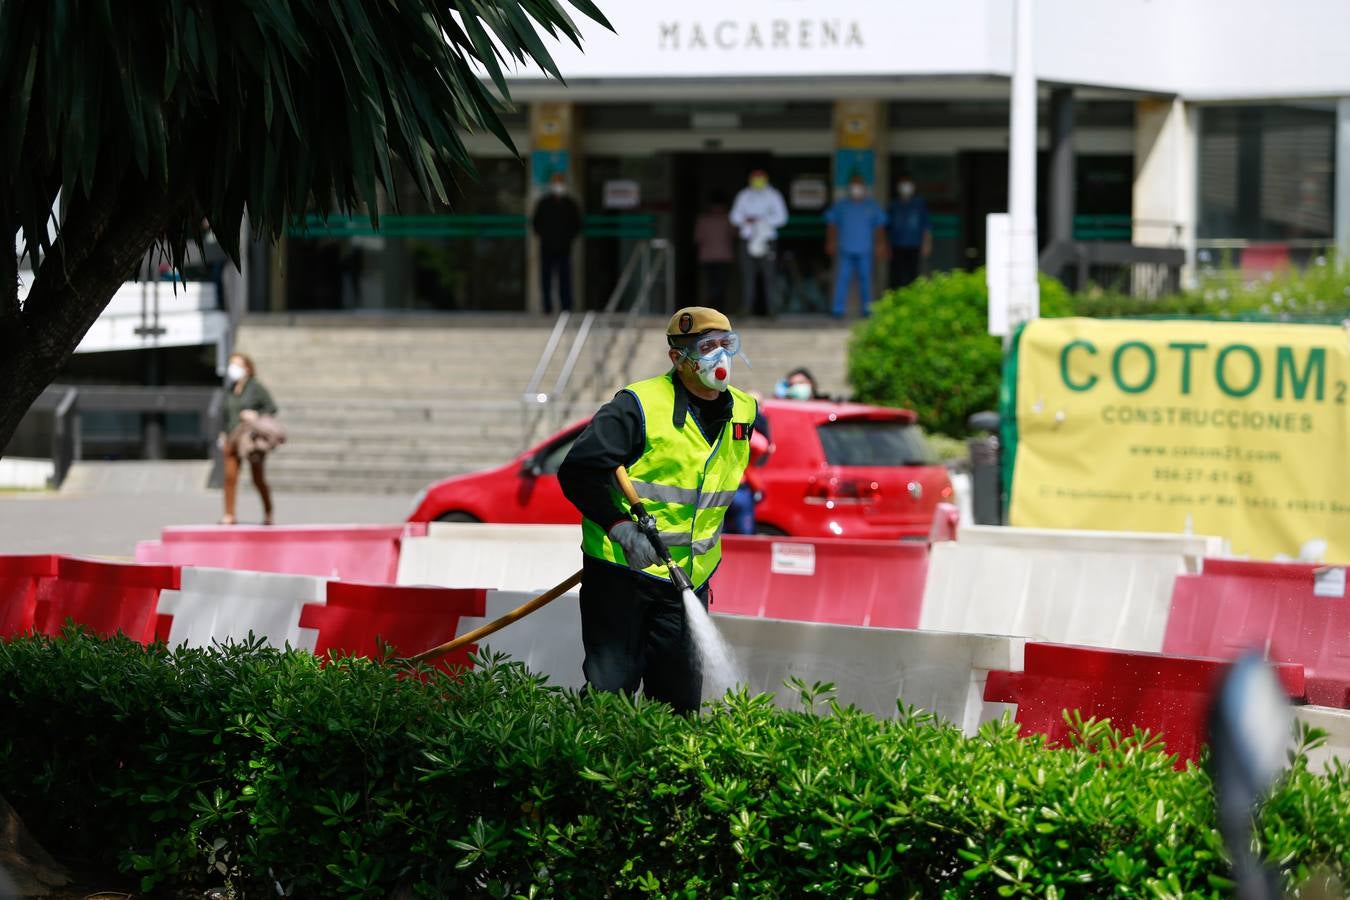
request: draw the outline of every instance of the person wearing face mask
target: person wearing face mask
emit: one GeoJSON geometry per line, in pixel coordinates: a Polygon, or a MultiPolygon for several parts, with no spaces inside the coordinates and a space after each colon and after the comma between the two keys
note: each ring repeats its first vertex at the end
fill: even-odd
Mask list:
{"type": "Polygon", "coordinates": [[[632,520],[613,481],[614,469],[623,464],[648,512],[654,516],[672,557],[689,575],[705,608],[709,601],[709,580],[720,560],[723,523],[749,462],[758,404],[752,396],[730,385],[741,341],[723,312],[703,307],[685,307],[674,314],[666,330],[670,371],[627,386],[601,407],[577,439],[557,473],[562,492],[582,513],[583,578],[579,592],[587,690],[636,692],[640,684],[645,696],[666,702],[683,714],[699,708],[702,679],[680,596],[652,545],[632,520]]]}
{"type": "Polygon", "coordinates": [[[225,403],[226,423],[217,441],[224,456],[224,514],[220,524],[233,525],[236,521],[236,497],[242,459],[248,459],[253,482],[262,500],[264,513],[263,524],[270,525],[273,520],[273,507],[270,489],[266,481],[264,467],[266,447],[279,443],[270,433],[277,429],[272,420],[278,410],[270,394],[257,378],[253,362],[245,353],[233,353],[228,361],[226,378],[229,383],[225,403]]]}
{"type": "Polygon", "coordinates": [[[849,180],[845,197],[838,200],[827,210],[824,217],[827,225],[826,252],[836,260],[836,274],[832,313],[834,317],[841,318],[845,315],[850,284],[857,280],[861,313],[865,318],[870,312],[873,257],[886,255],[885,229],[886,217],[879,205],[869,197],[864,179],[856,173],[849,180]]]}
{"type": "Polygon", "coordinates": [[[537,201],[532,217],[532,229],[539,243],[542,302],[546,313],[554,313],[553,286],[556,278],[558,309],[569,312],[572,307],[571,249],[574,241],[581,231],[582,221],[579,205],[567,192],[566,179],[562,173],[554,173],[550,179],[548,193],[537,201]]]}
{"type": "Polygon", "coordinates": [[[904,287],[918,277],[922,261],[930,257],[932,246],[932,237],[929,213],[926,203],[917,193],[913,179],[907,173],[901,175],[897,183],[896,198],[891,202],[887,216],[891,252],[890,283],[892,288],[904,287]]]}
{"type": "Polygon", "coordinates": [[[828,399],[827,395],[819,393],[814,377],[810,371],[803,367],[798,367],[787,374],[775,387],[775,396],[781,399],[803,400],[828,399]]]}
{"type": "Polygon", "coordinates": [[[767,172],[761,168],[750,172],[748,186],[737,193],[728,217],[730,223],[738,229],[741,239],[739,254],[742,283],[742,307],[747,314],[774,316],[777,311],[777,292],[775,258],[778,229],[788,222],[787,206],[781,193],[770,185],[767,172]],[[756,295],[756,281],[763,279],[763,295],[756,295]]]}

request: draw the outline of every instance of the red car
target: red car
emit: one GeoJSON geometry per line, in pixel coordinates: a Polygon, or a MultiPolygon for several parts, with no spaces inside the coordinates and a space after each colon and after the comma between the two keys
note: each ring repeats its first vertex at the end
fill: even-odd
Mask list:
{"type": "MultiPolygon", "coordinates": [[[[764,496],[755,511],[758,534],[893,539],[927,538],[937,503],[950,500],[953,493],[945,468],[936,462],[911,411],[845,403],[813,401],[766,400],[760,405],[770,424],[773,452],[755,469],[754,479],[764,496]]],[[[444,479],[430,486],[417,500],[409,521],[476,521],[500,523],[576,524],[580,514],[564,497],[555,474],[586,421],[568,427],[499,468],[444,479]]]]}

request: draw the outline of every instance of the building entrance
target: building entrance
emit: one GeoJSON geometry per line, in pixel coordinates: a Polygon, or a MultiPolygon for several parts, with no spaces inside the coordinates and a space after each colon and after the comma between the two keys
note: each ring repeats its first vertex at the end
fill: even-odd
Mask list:
{"type": "MultiPolygon", "coordinates": [[[[788,209],[788,223],[780,230],[775,266],[780,313],[825,313],[828,308],[830,262],[825,253],[823,211],[829,200],[829,159],[825,156],[776,156],[761,152],[674,153],[671,168],[673,184],[670,222],[677,260],[677,291],[682,302],[712,303],[717,278],[725,278],[725,293],[719,305],[730,313],[745,315],[749,307],[743,294],[738,261],[721,270],[715,265],[701,266],[695,233],[700,215],[708,212],[716,201],[728,211],[752,170],[763,168],[769,175],[771,184],[782,194],[788,209]]],[[[733,230],[731,236],[733,255],[740,244],[733,230]]]]}

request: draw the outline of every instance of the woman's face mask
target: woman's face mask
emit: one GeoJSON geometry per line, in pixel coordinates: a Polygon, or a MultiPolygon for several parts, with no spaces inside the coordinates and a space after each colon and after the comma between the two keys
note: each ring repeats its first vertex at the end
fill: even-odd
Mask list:
{"type": "Polygon", "coordinates": [[[247,369],[244,365],[236,362],[232,362],[227,365],[226,375],[227,379],[232,383],[238,382],[244,379],[248,374],[247,369]]]}
{"type": "Polygon", "coordinates": [[[814,394],[811,385],[806,382],[797,382],[789,385],[787,389],[787,398],[795,400],[808,400],[813,399],[814,394]]]}

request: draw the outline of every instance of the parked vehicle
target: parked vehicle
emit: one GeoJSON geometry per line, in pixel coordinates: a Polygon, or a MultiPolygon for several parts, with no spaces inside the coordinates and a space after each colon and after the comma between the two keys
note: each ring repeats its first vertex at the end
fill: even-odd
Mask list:
{"type": "MultiPolygon", "coordinates": [[[[937,463],[911,411],[849,403],[767,400],[761,406],[769,421],[774,450],[756,471],[764,499],[756,508],[757,532],[774,535],[926,540],[937,503],[951,500],[953,492],[944,467],[937,463]]],[[[581,420],[498,468],[448,478],[429,486],[415,502],[410,522],[440,521],[557,524],[579,523],[580,515],[562,494],[556,471],[586,422],[581,420]]]]}

